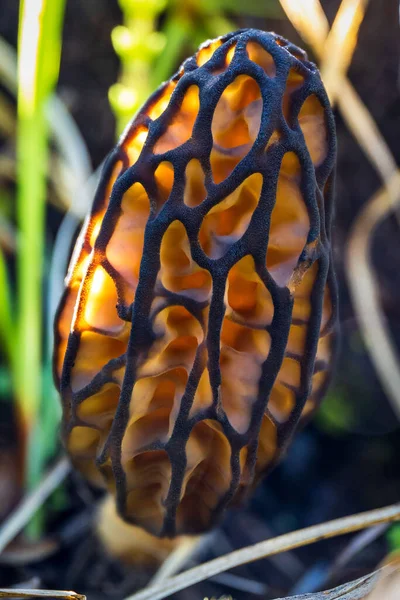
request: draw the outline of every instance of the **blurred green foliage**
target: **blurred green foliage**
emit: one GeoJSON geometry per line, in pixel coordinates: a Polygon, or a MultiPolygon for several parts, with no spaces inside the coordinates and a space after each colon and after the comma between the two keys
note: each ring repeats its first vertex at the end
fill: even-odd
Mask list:
{"type": "Polygon", "coordinates": [[[345,389],[339,386],[336,386],[329,390],[320,408],[315,417],[316,423],[322,431],[335,436],[344,434],[349,432],[354,425],[354,407],[345,389]]]}
{"type": "Polygon", "coordinates": [[[278,0],[266,0],[262,3],[257,0],[249,0],[245,5],[239,0],[119,0],[123,16],[123,24],[115,27],[112,33],[112,44],[121,61],[121,70],[119,81],[109,89],[109,100],[117,120],[117,134],[121,133],[128,122],[152,92],[175,72],[185,53],[189,55],[206,39],[217,37],[238,28],[233,18],[244,13],[249,16],[279,18],[284,16],[278,0]]]}
{"type": "Polygon", "coordinates": [[[386,537],[389,547],[389,551],[391,552],[395,552],[399,550],[400,550],[400,524],[394,524],[396,525],[392,525],[388,532],[386,537]]]}

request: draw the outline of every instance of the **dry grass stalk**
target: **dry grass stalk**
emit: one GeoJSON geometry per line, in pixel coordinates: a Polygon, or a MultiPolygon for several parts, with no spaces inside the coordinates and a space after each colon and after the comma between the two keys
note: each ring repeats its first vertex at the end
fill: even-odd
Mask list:
{"type": "Polygon", "coordinates": [[[368,600],[367,594],[373,590],[379,578],[379,571],[370,574],[357,580],[346,583],[330,590],[309,594],[305,594],[277,599],[278,600],[368,600]]]}
{"type": "Polygon", "coordinates": [[[374,120],[346,76],[346,72],[350,64],[366,3],[361,0],[344,0],[345,10],[340,7],[330,32],[328,22],[319,0],[279,0],[288,17],[301,36],[312,48],[321,64],[321,73],[329,73],[329,80],[325,82],[332,104],[337,103],[344,119],[360,146],[384,181],[388,182],[396,167],[396,163],[374,120]],[[343,22],[346,12],[347,16],[346,27],[348,38],[346,43],[340,43],[340,33],[338,23],[343,22]]]}
{"type": "Polygon", "coordinates": [[[343,0],[338,11],[331,29],[325,40],[323,47],[323,59],[320,66],[321,76],[328,93],[333,99],[338,96],[340,79],[344,77],[350,65],[357,43],[357,39],[359,28],[363,20],[368,0],[343,0]]]}
{"type": "Polygon", "coordinates": [[[373,235],[379,225],[400,202],[400,170],[393,177],[390,184],[396,191],[394,198],[390,201],[388,189],[384,187],[368,201],[361,211],[351,231],[346,254],[346,267],[347,278],[355,310],[358,317],[366,344],[383,387],[387,395],[392,401],[392,405],[400,421],[400,377],[399,362],[396,349],[379,302],[379,285],[371,266],[370,251],[373,235]]]}
{"type": "Polygon", "coordinates": [[[86,596],[71,591],[49,590],[23,589],[18,589],[14,588],[12,589],[0,589],[0,598],[4,598],[8,599],[12,598],[25,599],[27,600],[35,598],[44,598],[48,600],[52,599],[69,600],[86,600],[86,596]]]}
{"type": "Polygon", "coordinates": [[[43,504],[54,490],[58,487],[68,474],[70,469],[70,464],[67,458],[62,458],[56,464],[50,472],[45,476],[40,484],[32,493],[28,495],[10,516],[9,516],[0,529],[0,554],[4,549],[22,530],[29,522],[32,517],[43,504]]]}
{"type": "Polygon", "coordinates": [[[390,506],[338,519],[296,531],[240,549],[202,564],[160,583],[159,585],[151,586],[126,599],[127,600],[161,600],[179,591],[225,571],[250,562],[299,547],[311,544],[324,539],[353,532],[385,522],[400,521],[400,503],[390,506]]]}

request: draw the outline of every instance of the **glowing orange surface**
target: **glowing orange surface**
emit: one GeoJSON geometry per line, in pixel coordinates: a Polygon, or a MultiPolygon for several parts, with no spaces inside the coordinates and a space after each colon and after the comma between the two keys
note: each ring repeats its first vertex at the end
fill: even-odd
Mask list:
{"type": "MultiPolygon", "coordinates": [[[[68,277],[66,290],[56,323],[57,342],[55,354],[56,375],[59,385],[64,369],[69,368],[70,377],[63,387],[65,444],[76,466],[95,483],[105,483],[113,493],[115,485],[111,470],[112,450],[103,455],[100,471],[94,462],[101,454],[115,419],[125,373],[131,324],[126,317],[135,298],[142,263],[144,239],[149,222],[167,202],[177,175],[168,159],[160,163],[151,176],[151,192],[137,181],[123,195],[118,218],[110,223],[106,213],[112,187],[126,166],[117,159],[101,198],[86,223],[68,277]],[[73,366],[64,364],[69,336],[73,335],[77,348],[73,366]],[[93,393],[93,382],[104,372],[110,372],[108,382],[93,393]]],[[[126,428],[119,451],[126,479],[126,517],[155,533],[161,532],[171,477],[171,463],[166,451],[157,445],[167,442],[173,431],[181,403],[195,360],[201,364],[202,374],[188,414],[193,418],[213,404],[206,340],[209,308],[214,289],[211,274],[194,260],[185,223],[176,219],[165,230],[159,252],[159,267],[152,306],[154,340],[146,353],[141,355],[132,392],[126,428]],[[201,304],[201,321],[183,306],[163,306],[165,290],[201,304]]],[[[278,287],[289,287],[293,300],[292,320],[285,353],[262,420],[254,474],[247,464],[248,446],[241,448],[239,493],[277,461],[277,426],[291,419],[302,382],[302,364],[312,311],[311,297],[319,268],[319,261],[298,264],[304,249],[311,255],[319,240],[307,246],[311,220],[302,192],[302,168],[295,152],[287,152],[282,158],[271,217],[266,262],[268,271],[278,287]]],[[[247,255],[231,266],[222,299],[225,309],[220,336],[220,405],[233,429],[242,435],[249,429],[253,406],[257,399],[262,367],[270,354],[271,338],[268,328],[274,319],[274,304],[270,293],[257,273],[252,255],[247,255]]],[[[186,444],[186,465],[176,517],[176,532],[208,529],[214,512],[231,485],[231,447],[219,422],[206,418],[193,426],[186,444]]],[[[213,183],[222,183],[252,148],[260,128],[263,103],[259,84],[248,74],[237,76],[222,92],[211,121],[213,145],[209,154],[213,183]]],[[[204,215],[198,234],[198,246],[207,258],[220,259],[245,235],[259,202],[264,179],[261,173],[254,173],[204,215]]],[[[187,91],[180,106],[153,148],[156,154],[173,150],[191,139],[199,108],[199,89],[193,84],[187,91]]],[[[141,112],[140,124],[133,124],[120,143],[121,154],[134,166],[146,141],[149,123],[165,113],[180,76],[167,84],[141,112]]],[[[324,162],[328,149],[324,110],[315,94],[303,103],[297,118],[314,167],[324,162]]],[[[314,373],[304,414],[310,414],[326,381],[332,350],[332,332],[328,326],[332,316],[330,292],[326,286],[314,373]]],[[[207,180],[200,161],[193,157],[185,167],[183,202],[189,210],[201,206],[207,196],[207,180]]],[[[257,42],[247,44],[247,54],[271,79],[276,76],[275,60],[257,42]]],[[[290,71],[283,102],[283,113],[290,126],[292,94],[304,84],[301,73],[290,71]]],[[[219,39],[202,48],[197,55],[198,66],[205,65],[222,43],[219,39]]],[[[228,69],[236,51],[233,44],[222,66],[211,78],[228,69]]],[[[282,132],[275,130],[265,152],[279,142],[282,132]]]]}

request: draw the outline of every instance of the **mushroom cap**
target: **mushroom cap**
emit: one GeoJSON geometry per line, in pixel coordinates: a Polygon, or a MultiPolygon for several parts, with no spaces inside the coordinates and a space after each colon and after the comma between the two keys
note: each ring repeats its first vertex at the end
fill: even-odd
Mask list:
{"type": "Polygon", "coordinates": [[[336,295],[330,244],[335,153],[335,135],[333,115],[316,66],[308,61],[304,52],[277,35],[248,28],[208,42],[152,95],[135,117],[106,161],[93,204],[78,240],[55,323],[54,372],[63,403],[63,441],[74,463],[90,481],[106,486],[115,497],[120,517],[161,537],[209,530],[230,502],[242,500],[260,478],[274,466],[300,421],[313,412],[328,383],[335,346],[336,295]]]}

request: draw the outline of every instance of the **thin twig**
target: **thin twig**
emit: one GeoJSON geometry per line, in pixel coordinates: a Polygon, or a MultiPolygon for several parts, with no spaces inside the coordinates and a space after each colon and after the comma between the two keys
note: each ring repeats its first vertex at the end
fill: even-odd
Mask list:
{"type": "Polygon", "coordinates": [[[189,536],[183,538],[177,546],[163,562],[151,580],[150,585],[154,586],[159,584],[174,575],[187,565],[199,549],[204,543],[205,536],[189,536]]]}
{"type": "Polygon", "coordinates": [[[376,571],[361,578],[339,586],[331,590],[313,593],[309,593],[277,599],[275,600],[367,600],[367,596],[375,587],[379,579],[380,571],[376,571]]]}
{"type": "Polygon", "coordinates": [[[27,599],[34,598],[47,598],[48,600],[54,598],[66,600],[86,600],[86,596],[76,593],[72,591],[54,590],[19,589],[14,588],[10,589],[0,589],[0,598],[23,598],[27,599]]]}
{"type": "Polygon", "coordinates": [[[58,487],[68,474],[70,470],[70,464],[67,458],[63,457],[56,464],[43,479],[37,488],[30,493],[7,519],[0,529],[0,554],[4,549],[26,525],[37,511],[56,488],[58,487]]]}
{"type": "Polygon", "coordinates": [[[328,582],[333,580],[342,568],[349,564],[350,561],[360,552],[379,537],[384,534],[391,525],[387,523],[383,523],[363,531],[356,535],[336,558],[332,566],[327,573],[327,578],[323,581],[328,582]]]}
{"type": "Polygon", "coordinates": [[[390,506],[338,519],[296,531],[246,547],[215,559],[193,568],[158,585],[149,587],[126,599],[127,600],[162,600],[170,595],[215,575],[256,560],[295,548],[311,544],[324,539],[353,532],[385,522],[400,521],[400,503],[390,506]]]}
{"type": "Polygon", "coordinates": [[[231,573],[223,573],[218,575],[213,576],[209,581],[216,583],[224,588],[229,588],[235,590],[265,597],[269,590],[269,586],[256,580],[250,579],[248,577],[244,577],[231,573]]]}
{"type": "Polygon", "coordinates": [[[400,571],[397,565],[396,569],[396,560],[387,566],[387,574],[386,574],[380,578],[371,593],[365,600],[398,600],[399,596],[400,582],[400,571]]]}

